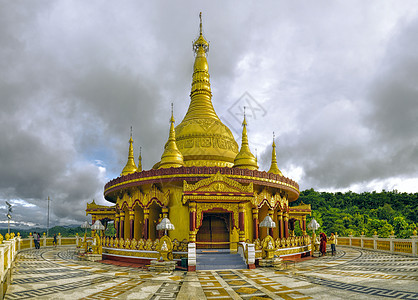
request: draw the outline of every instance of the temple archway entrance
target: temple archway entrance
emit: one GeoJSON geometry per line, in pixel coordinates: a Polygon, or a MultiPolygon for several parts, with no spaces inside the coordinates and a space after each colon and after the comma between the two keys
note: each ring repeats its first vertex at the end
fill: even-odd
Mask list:
{"type": "Polygon", "coordinates": [[[230,234],[231,214],[226,212],[218,213],[208,212],[204,212],[203,215],[202,224],[198,231],[196,238],[196,244],[197,248],[204,249],[228,249],[230,246],[230,234]]]}

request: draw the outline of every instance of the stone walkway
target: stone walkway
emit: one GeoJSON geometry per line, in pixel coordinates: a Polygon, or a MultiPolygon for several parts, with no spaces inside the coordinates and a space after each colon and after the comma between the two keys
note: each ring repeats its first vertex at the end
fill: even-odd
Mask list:
{"type": "Polygon", "coordinates": [[[269,268],[258,268],[254,270],[223,270],[188,272],[176,271],[170,274],[148,272],[140,269],[89,262],[82,262],[75,259],[75,249],[62,247],[57,249],[49,248],[23,251],[18,255],[12,275],[13,281],[6,294],[5,299],[26,299],[30,298],[45,299],[192,299],[361,299],[383,299],[387,298],[408,299],[418,299],[418,258],[340,247],[335,257],[329,256],[305,261],[291,265],[289,270],[276,270],[269,268]]]}

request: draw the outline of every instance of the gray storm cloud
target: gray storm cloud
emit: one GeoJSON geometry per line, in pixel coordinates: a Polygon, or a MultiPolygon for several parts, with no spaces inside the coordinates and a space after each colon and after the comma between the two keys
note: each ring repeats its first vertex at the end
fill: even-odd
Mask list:
{"type": "MultiPolygon", "coordinates": [[[[193,63],[192,41],[198,34],[198,12],[203,11],[204,33],[210,43],[209,62],[214,106],[218,114],[232,129],[240,143],[240,122],[231,118],[228,110],[247,91],[268,113],[250,117],[248,129],[252,150],[258,149],[261,169],[268,170],[270,162],[272,130],[276,132],[279,166],[286,175],[293,176],[295,168],[301,171],[299,181],[301,188],[330,189],[347,189],[355,183],[365,187],[373,180],[386,180],[392,177],[417,179],[417,91],[418,63],[417,10],[412,2],[328,3],[284,2],[246,3],[222,3],[155,2],[146,4],[129,1],[104,4],[100,1],[78,2],[40,2],[0,1],[0,138],[0,200],[13,201],[15,208],[14,221],[45,226],[47,197],[51,197],[51,224],[77,224],[85,220],[85,207],[93,198],[103,205],[103,185],[119,174],[127,159],[129,132],[132,125],[136,160],[141,145],[144,169],[149,169],[159,159],[168,136],[170,105],[173,101],[176,121],[180,123],[188,107],[193,63]]],[[[242,111],[238,103],[236,115],[242,111]]]]}

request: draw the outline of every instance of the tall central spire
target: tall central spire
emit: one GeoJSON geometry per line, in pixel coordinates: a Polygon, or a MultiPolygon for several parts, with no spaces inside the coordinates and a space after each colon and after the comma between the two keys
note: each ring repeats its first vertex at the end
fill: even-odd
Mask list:
{"type": "Polygon", "coordinates": [[[196,56],[195,57],[194,67],[190,97],[191,97],[191,102],[187,113],[184,119],[185,120],[204,117],[206,118],[210,117],[219,120],[219,119],[213,107],[211,100],[212,96],[210,84],[210,79],[208,63],[206,58],[206,54],[209,50],[209,44],[203,36],[202,21],[202,13],[199,14],[200,20],[200,30],[199,37],[193,42],[193,50],[196,56]]]}
{"type": "Polygon", "coordinates": [[[231,131],[226,125],[221,122],[214,109],[212,103],[212,95],[211,91],[209,69],[206,54],[209,50],[209,44],[203,36],[202,16],[200,12],[200,19],[199,36],[193,43],[193,50],[195,54],[189,108],[182,122],[175,127],[176,135],[176,141],[179,151],[182,153],[185,166],[210,166],[233,167],[234,159],[238,152],[238,146],[231,131]]]}

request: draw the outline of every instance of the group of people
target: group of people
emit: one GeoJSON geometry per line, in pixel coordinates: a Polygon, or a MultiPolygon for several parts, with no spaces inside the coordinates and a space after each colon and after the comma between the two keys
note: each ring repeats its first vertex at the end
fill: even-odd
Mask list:
{"type": "Polygon", "coordinates": [[[325,233],[321,233],[320,236],[320,245],[319,249],[321,256],[324,256],[326,253],[326,247],[327,241],[330,243],[331,247],[331,251],[332,255],[335,255],[336,251],[336,237],[334,233],[332,232],[330,237],[328,239],[325,233]]]}
{"type": "Polygon", "coordinates": [[[40,234],[35,232],[34,231],[33,236],[35,247],[35,249],[40,249],[40,234]]]}
{"type": "MultiPolygon", "coordinates": [[[[33,236],[35,247],[35,249],[40,249],[40,234],[36,232],[33,232],[33,236]]],[[[56,234],[54,234],[53,239],[53,246],[56,247],[57,245],[57,238],[56,234]]]]}

